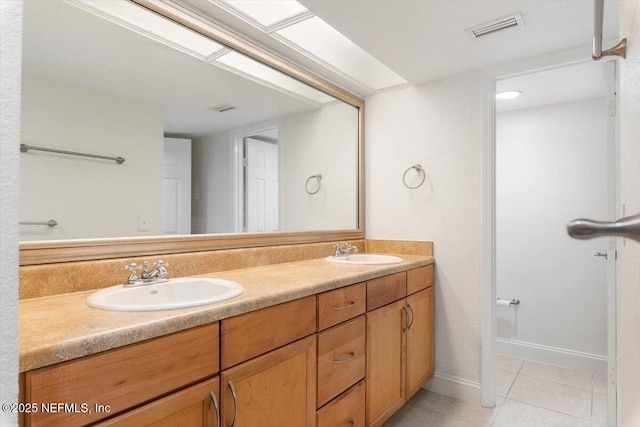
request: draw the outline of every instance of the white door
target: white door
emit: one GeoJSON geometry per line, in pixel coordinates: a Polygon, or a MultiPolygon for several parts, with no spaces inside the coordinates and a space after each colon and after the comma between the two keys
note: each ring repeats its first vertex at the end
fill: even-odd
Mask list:
{"type": "Polygon", "coordinates": [[[164,204],[164,235],[172,235],[191,234],[191,140],[176,138],[164,138],[164,173],[163,182],[164,204]]]}
{"type": "Polygon", "coordinates": [[[252,138],[245,138],[246,154],[246,196],[247,232],[269,232],[278,230],[278,144],[266,142],[252,138]]]}

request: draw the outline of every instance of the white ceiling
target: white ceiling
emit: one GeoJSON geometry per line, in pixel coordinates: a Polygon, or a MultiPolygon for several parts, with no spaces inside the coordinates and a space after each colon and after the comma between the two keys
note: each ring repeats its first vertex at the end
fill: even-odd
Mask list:
{"type": "MultiPolygon", "coordinates": [[[[593,33],[593,2],[589,0],[298,0],[301,4],[412,84],[418,84],[445,77],[568,49],[590,47],[593,33]],[[516,13],[523,14],[525,25],[500,32],[475,40],[469,39],[463,30],[516,13]]],[[[178,0],[188,7],[205,14],[215,21],[252,39],[360,96],[366,96],[374,93],[328,67],[313,60],[225,10],[217,0],[178,0]]],[[[617,39],[618,23],[617,0],[607,0],[605,4],[604,40],[617,39]]]]}
{"type": "MultiPolygon", "coordinates": [[[[431,80],[567,49],[590,46],[592,34],[592,1],[585,0],[299,0],[302,4],[412,84],[419,84],[431,80]],[[526,26],[507,30],[475,40],[468,38],[464,29],[516,13],[523,15],[526,26]]],[[[108,24],[96,17],[84,25],[76,16],[80,11],[63,3],[30,0],[26,2],[25,27],[25,71],[43,73],[78,84],[98,84],[101,90],[123,90],[117,86],[139,70],[142,80],[130,83],[125,89],[126,96],[139,98],[165,109],[168,124],[178,133],[186,127],[200,134],[301,111],[315,107],[254,83],[255,93],[245,95],[240,88],[247,81],[194,58],[188,58],[189,79],[177,64],[185,60],[182,53],[108,24]],[[206,108],[229,103],[240,108],[229,114],[217,115],[206,108]],[[90,32],[95,36],[91,39],[76,35],[90,32]],[[37,51],[30,52],[29,46],[41,43],[37,51]],[[89,76],[99,76],[98,83],[88,81],[89,76]],[[220,84],[210,85],[213,77],[220,84]],[[135,47],[141,48],[145,55],[139,54],[135,47]],[[118,52],[118,56],[110,57],[110,52],[118,52]],[[179,105],[172,113],[172,103],[179,105]],[[153,80],[143,76],[154,74],[153,80]]],[[[215,0],[175,0],[186,6],[284,56],[315,73],[362,97],[375,93],[325,63],[319,62],[229,12],[215,0]]],[[[590,83],[599,78],[596,69],[581,67],[570,73],[558,71],[544,77],[548,83],[557,79],[559,90],[546,93],[564,93],[568,99],[593,97],[590,83]],[[587,72],[583,78],[577,75],[582,71],[587,72]]],[[[605,40],[617,39],[617,2],[606,0],[605,5],[605,40]]],[[[524,108],[528,105],[559,102],[555,97],[544,101],[526,95],[506,109],[524,108]]],[[[534,94],[533,90],[525,89],[525,94],[534,94]]],[[[525,79],[518,84],[526,85],[525,79]]]]}
{"type": "MultiPolygon", "coordinates": [[[[411,83],[416,84],[431,80],[567,49],[590,45],[593,34],[593,1],[584,0],[377,0],[341,1],[323,0],[299,0],[302,4],[411,83]],[[525,26],[504,30],[473,41],[466,36],[465,29],[517,13],[523,14],[525,26]]],[[[612,0],[605,2],[605,12],[604,39],[617,38],[617,3],[612,0]]]]}

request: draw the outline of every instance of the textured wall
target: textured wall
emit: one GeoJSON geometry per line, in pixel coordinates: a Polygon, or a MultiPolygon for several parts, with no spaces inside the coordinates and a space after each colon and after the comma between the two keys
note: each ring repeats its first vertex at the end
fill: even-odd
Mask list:
{"type": "MultiPolygon", "coordinates": [[[[621,156],[621,202],[626,206],[625,215],[640,214],[640,23],[640,1],[632,1],[620,2],[620,36],[628,38],[628,46],[627,59],[619,61],[619,117],[621,156]]],[[[640,256],[640,243],[628,241],[619,246],[620,272],[618,294],[618,362],[619,398],[621,426],[640,426],[640,256]]]]}
{"type": "MultiPolygon", "coordinates": [[[[20,89],[21,67],[22,1],[2,0],[0,4],[0,40],[0,99],[1,105],[0,124],[2,131],[0,135],[0,320],[1,327],[0,332],[0,403],[17,402],[18,392],[18,328],[17,324],[18,300],[18,203],[19,173],[18,163],[20,135],[20,89]]],[[[13,414],[2,411],[0,415],[0,425],[5,426],[17,425],[17,417],[13,414]]]]}
{"type": "MultiPolygon", "coordinates": [[[[449,79],[376,95],[367,100],[366,121],[366,234],[368,239],[433,240],[437,264],[435,296],[436,316],[436,372],[476,383],[480,381],[481,299],[483,172],[482,78],[478,72],[449,79]],[[402,177],[406,168],[418,163],[424,167],[427,179],[423,186],[414,191],[403,187],[402,177]]],[[[410,184],[417,184],[412,170],[406,177],[410,184]]]]}

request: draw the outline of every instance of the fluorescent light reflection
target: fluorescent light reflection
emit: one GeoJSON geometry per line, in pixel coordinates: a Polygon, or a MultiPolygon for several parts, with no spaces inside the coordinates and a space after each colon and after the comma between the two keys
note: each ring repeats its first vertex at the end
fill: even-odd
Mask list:
{"type": "Polygon", "coordinates": [[[220,0],[220,2],[228,5],[243,15],[252,19],[264,27],[270,27],[309,11],[297,1],[287,1],[241,0],[220,0]]]}
{"type": "Polygon", "coordinates": [[[75,0],[66,2],[78,7],[154,40],[189,54],[203,60],[226,48],[212,40],[158,15],[127,1],[119,0],[75,0]]]}
{"type": "Polygon", "coordinates": [[[504,91],[496,94],[496,99],[501,100],[507,100],[514,99],[522,95],[522,91],[515,90],[512,90],[508,91],[504,91]]]}
{"type": "Polygon", "coordinates": [[[257,82],[293,96],[306,100],[310,100],[319,104],[324,104],[335,100],[336,99],[312,87],[290,77],[276,70],[235,51],[231,51],[216,59],[212,64],[217,65],[221,64],[228,70],[257,82]]]}
{"type": "Polygon", "coordinates": [[[313,17],[278,30],[274,33],[284,42],[293,47],[317,58],[332,67],[337,69],[361,83],[375,90],[406,83],[405,80],[332,27],[318,17],[313,17]]]}

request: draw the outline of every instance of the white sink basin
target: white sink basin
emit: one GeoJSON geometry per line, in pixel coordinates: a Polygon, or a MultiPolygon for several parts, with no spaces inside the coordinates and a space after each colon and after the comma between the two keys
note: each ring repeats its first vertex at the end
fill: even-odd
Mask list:
{"type": "Polygon", "coordinates": [[[346,264],[373,265],[394,264],[403,262],[402,258],[390,255],[374,254],[350,254],[350,255],[335,257],[337,256],[329,256],[324,259],[331,262],[346,264]]]}
{"type": "Polygon", "coordinates": [[[206,278],[183,278],[179,279],[172,279],[168,282],[130,287],[120,285],[100,290],[92,294],[87,298],[86,303],[89,307],[113,311],[153,311],[192,307],[220,302],[236,297],[244,291],[244,287],[238,283],[226,280],[206,278]]]}

